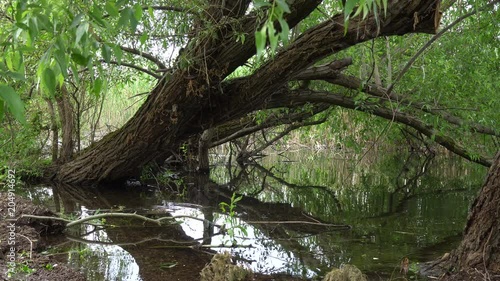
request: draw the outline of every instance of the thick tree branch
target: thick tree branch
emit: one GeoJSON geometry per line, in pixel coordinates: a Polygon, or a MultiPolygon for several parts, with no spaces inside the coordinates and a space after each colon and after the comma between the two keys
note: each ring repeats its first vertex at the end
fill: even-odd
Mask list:
{"type": "Polygon", "coordinates": [[[306,31],[296,40],[247,79],[227,90],[238,94],[229,104],[229,116],[237,116],[246,110],[254,110],[270,96],[291,79],[320,59],[338,52],[356,44],[381,36],[400,35],[413,32],[430,33],[435,33],[434,25],[438,1],[391,1],[388,8],[386,18],[377,20],[372,13],[365,21],[358,18],[351,19],[346,33],[344,30],[344,15],[337,15],[326,21],[306,31]],[[414,24],[416,15],[419,19],[418,24],[414,24]]]}

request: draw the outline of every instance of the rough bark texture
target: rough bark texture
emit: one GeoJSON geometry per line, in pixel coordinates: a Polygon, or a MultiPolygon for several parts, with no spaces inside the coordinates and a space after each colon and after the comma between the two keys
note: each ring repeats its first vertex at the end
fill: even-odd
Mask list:
{"type": "MultiPolygon", "coordinates": [[[[322,58],[357,44],[379,36],[401,35],[414,32],[435,33],[434,23],[438,1],[434,0],[422,0],[410,1],[396,0],[389,3],[386,17],[378,22],[370,15],[366,20],[352,19],[346,34],[344,28],[342,15],[335,16],[303,33],[299,38],[262,67],[252,76],[227,83],[221,82],[224,78],[249,59],[255,52],[253,33],[260,23],[256,14],[242,15],[243,9],[236,9],[225,16],[239,19],[242,32],[248,34],[244,44],[234,41],[233,30],[234,24],[219,22],[218,36],[205,38],[198,36],[184,52],[195,61],[190,67],[178,69],[168,81],[162,79],[153,90],[147,100],[130,121],[120,129],[110,134],[94,145],[80,154],[75,160],[62,166],[56,176],[57,181],[82,184],[103,181],[112,181],[137,174],[141,167],[148,162],[173,150],[182,141],[209,128],[233,119],[239,118],[265,104],[273,94],[300,72],[322,58]]],[[[291,12],[286,18],[291,28],[312,12],[321,1],[315,0],[296,0],[290,6],[291,12]]]]}
{"type": "Polygon", "coordinates": [[[500,276],[500,151],[499,151],[488,173],[487,177],[478,197],[475,201],[472,206],[464,233],[464,237],[460,245],[455,252],[452,253],[450,257],[452,268],[462,271],[476,270],[484,274],[486,280],[493,280],[486,277],[500,276]]]}

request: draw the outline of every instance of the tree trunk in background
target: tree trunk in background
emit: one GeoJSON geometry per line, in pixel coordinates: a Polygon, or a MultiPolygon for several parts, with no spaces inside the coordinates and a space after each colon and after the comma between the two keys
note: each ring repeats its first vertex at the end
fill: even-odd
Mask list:
{"type": "Polygon", "coordinates": [[[61,90],[61,94],[56,96],[56,100],[58,108],[59,115],[62,122],[62,144],[59,159],[60,163],[66,163],[72,159],[75,145],[74,142],[74,136],[75,124],[73,112],[73,108],[68,95],[66,88],[62,86],[61,90]]]}
{"type": "Polygon", "coordinates": [[[465,229],[463,240],[457,249],[451,253],[449,261],[451,266],[450,269],[459,271],[474,272],[478,271],[482,273],[486,280],[498,280],[500,273],[500,150],[496,156],[493,164],[490,168],[486,179],[483,185],[479,195],[473,203],[465,229]],[[497,279],[492,277],[496,275],[497,279]]]}
{"type": "Polygon", "coordinates": [[[215,130],[211,128],[204,131],[201,135],[199,139],[198,148],[198,164],[197,171],[201,173],[208,173],[210,169],[209,164],[210,164],[209,159],[209,150],[214,131],[215,130]]]}
{"type": "MultiPolygon", "coordinates": [[[[154,159],[166,158],[171,151],[177,151],[179,144],[204,131],[231,120],[242,117],[250,112],[263,108],[270,97],[278,92],[296,75],[317,61],[354,45],[381,36],[401,35],[414,32],[435,33],[435,17],[439,3],[435,0],[389,1],[386,18],[377,21],[372,14],[362,21],[358,17],[351,19],[347,33],[344,27],[344,15],[337,15],[308,30],[253,74],[243,79],[222,81],[230,74],[255,54],[255,44],[254,31],[258,24],[256,15],[245,15],[246,9],[230,10],[221,9],[221,16],[232,17],[240,21],[242,27],[238,31],[247,35],[245,42],[236,42],[231,24],[220,27],[219,36],[194,38],[183,52],[194,59],[188,68],[179,68],[172,75],[169,81],[161,80],[151,92],[146,101],[131,119],[120,129],[106,136],[101,140],[82,152],[76,159],[60,167],[54,180],[69,183],[86,184],[105,181],[114,181],[139,174],[141,167],[154,159]],[[414,19],[418,15],[418,25],[414,19]]],[[[291,28],[311,13],[322,1],[317,0],[295,0],[290,5],[291,12],[285,16],[291,28]]],[[[251,2],[242,0],[247,6],[251,2]]]]}
{"type": "Polygon", "coordinates": [[[47,104],[48,106],[51,123],[51,127],[50,128],[52,136],[51,155],[51,159],[54,164],[58,159],[59,146],[58,144],[59,140],[58,127],[56,115],[53,102],[51,99],[46,99],[47,104]]]}

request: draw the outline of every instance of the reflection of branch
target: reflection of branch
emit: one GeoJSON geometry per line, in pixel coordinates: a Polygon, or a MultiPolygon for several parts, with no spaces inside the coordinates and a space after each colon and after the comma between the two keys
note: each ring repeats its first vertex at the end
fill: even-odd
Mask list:
{"type": "MultiPolygon", "coordinates": [[[[418,179],[424,175],[428,171],[428,167],[434,157],[434,155],[430,154],[431,155],[427,155],[423,162],[419,167],[418,172],[407,180],[406,183],[401,186],[397,187],[393,194],[405,189],[407,187],[417,182],[418,179]]],[[[410,162],[411,158],[411,157],[416,154],[410,154],[404,163],[404,165],[401,169],[400,172],[396,178],[396,184],[398,181],[402,176],[405,169],[409,170],[408,166],[410,162]]]]}
{"type": "Polygon", "coordinates": [[[251,224],[303,224],[321,226],[329,227],[333,227],[339,229],[351,229],[351,225],[345,225],[331,224],[318,222],[298,221],[245,221],[246,223],[251,224]]]}
{"type": "Polygon", "coordinates": [[[114,217],[121,217],[138,219],[157,224],[157,225],[161,225],[161,221],[166,220],[173,220],[181,218],[187,218],[201,221],[206,222],[211,222],[207,220],[187,215],[172,216],[162,217],[157,219],[153,219],[140,215],[133,213],[103,213],[101,214],[93,215],[80,219],[73,221],[66,219],[57,217],[45,216],[28,215],[24,214],[19,217],[20,218],[26,217],[27,218],[41,219],[50,220],[55,220],[67,222],[66,227],[70,227],[76,225],[82,224],[88,221],[96,219],[114,217]]]}
{"type": "MultiPolygon", "coordinates": [[[[151,237],[145,238],[135,242],[122,242],[124,243],[114,242],[98,241],[85,239],[80,237],[75,237],[67,234],[67,238],[72,241],[90,244],[105,245],[127,246],[128,245],[137,245],[152,241],[169,242],[179,244],[193,244],[193,243],[198,241],[202,241],[207,238],[200,238],[187,241],[182,241],[171,239],[165,239],[158,237],[160,236],[155,237],[151,237]]],[[[217,233],[212,236],[213,237],[220,234],[222,233],[217,233]]]]}
{"type": "Polygon", "coordinates": [[[266,174],[268,176],[272,178],[277,181],[277,182],[290,188],[301,189],[305,189],[310,188],[319,189],[327,192],[332,196],[330,197],[334,200],[338,210],[342,210],[340,203],[337,198],[333,191],[326,186],[314,186],[316,185],[303,186],[295,184],[290,183],[281,178],[278,177],[273,173],[269,170],[262,166],[256,163],[253,163],[252,166],[255,167],[266,174]]]}

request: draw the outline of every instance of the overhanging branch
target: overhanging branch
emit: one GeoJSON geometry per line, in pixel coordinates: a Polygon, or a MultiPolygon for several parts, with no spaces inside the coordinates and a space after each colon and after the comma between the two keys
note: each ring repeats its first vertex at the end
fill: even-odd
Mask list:
{"type": "Polygon", "coordinates": [[[318,70],[317,73],[322,75],[310,75],[305,71],[297,76],[295,79],[300,80],[305,80],[318,79],[353,90],[360,90],[365,93],[391,102],[395,102],[406,106],[410,106],[415,109],[438,116],[450,123],[459,126],[468,126],[471,132],[485,134],[500,137],[500,132],[493,129],[477,123],[469,121],[465,121],[461,118],[446,111],[439,109],[434,109],[427,104],[420,102],[413,101],[404,95],[399,95],[394,93],[390,93],[385,89],[374,84],[365,84],[362,80],[357,77],[343,74],[336,70],[328,68],[325,66],[320,66],[321,70],[318,70]]]}
{"type": "Polygon", "coordinates": [[[327,92],[320,92],[300,89],[302,90],[293,90],[286,93],[283,91],[279,94],[274,95],[272,99],[269,103],[270,106],[277,107],[281,106],[285,107],[295,104],[304,104],[308,102],[315,103],[326,103],[368,113],[376,116],[412,127],[424,135],[432,139],[437,143],[454,153],[464,158],[487,167],[491,166],[492,160],[485,156],[470,152],[470,151],[450,137],[444,135],[432,126],[415,117],[403,112],[393,110],[383,107],[379,104],[370,103],[366,102],[362,104],[357,103],[353,98],[339,94],[335,94],[327,92]]]}

